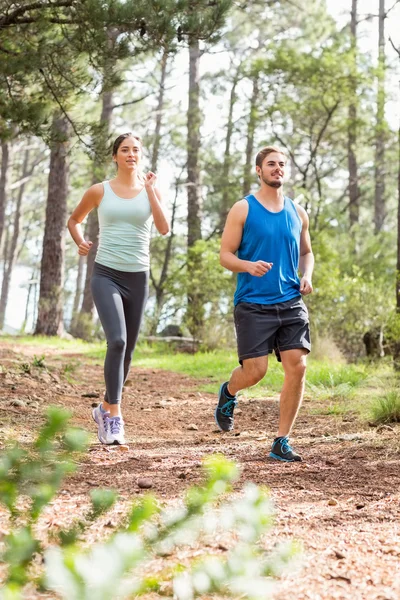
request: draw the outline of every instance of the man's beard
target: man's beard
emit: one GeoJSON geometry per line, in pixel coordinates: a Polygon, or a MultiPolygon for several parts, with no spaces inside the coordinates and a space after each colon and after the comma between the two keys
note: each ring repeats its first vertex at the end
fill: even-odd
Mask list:
{"type": "Polygon", "coordinates": [[[279,188],[283,185],[283,182],[281,181],[269,180],[263,177],[262,178],[263,182],[270,187],[278,189],[279,188]]]}

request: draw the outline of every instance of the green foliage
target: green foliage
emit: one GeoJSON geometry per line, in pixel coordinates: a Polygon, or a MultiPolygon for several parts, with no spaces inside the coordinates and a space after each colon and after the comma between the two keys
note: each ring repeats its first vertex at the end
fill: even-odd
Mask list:
{"type": "Polygon", "coordinates": [[[84,551],[71,547],[65,549],[53,547],[46,552],[46,585],[67,600],[99,600],[111,598],[126,598],[160,590],[163,580],[172,578],[174,595],[179,600],[207,593],[239,594],[251,598],[265,598],[272,589],[271,577],[279,576],[283,566],[290,562],[300,549],[294,544],[290,543],[276,549],[274,553],[264,550],[260,542],[260,536],[272,523],[272,509],[267,493],[253,485],[247,485],[242,496],[231,502],[221,503],[222,497],[231,489],[231,485],[238,477],[237,466],[221,457],[213,456],[207,459],[204,465],[206,480],[203,486],[191,488],[187,493],[185,503],[180,507],[163,511],[152,496],[146,496],[140,501],[135,502],[129,514],[126,529],[115,533],[109,540],[84,551]],[[178,563],[163,573],[151,576],[145,575],[147,564],[155,555],[171,555],[175,548],[180,549],[197,541],[204,535],[214,534],[218,531],[234,531],[237,542],[226,557],[210,556],[194,561],[191,568],[185,569],[178,563]]]}
{"type": "Polygon", "coordinates": [[[172,579],[175,597],[180,600],[204,593],[240,594],[250,598],[265,598],[272,588],[272,581],[300,550],[296,544],[287,543],[271,552],[260,543],[261,535],[272,525],[273,513],[267,491],[248,483],[242,494],[230,502],[227,497],[239,475],[238,466],[221,456],[208,456],[204,462],[205,483],[201,486],[189,488],[181,506],[163,510],[154,497],[147,495],[133,503],[125,521],[109,539],[82,551],[78,543],[87,527],[112,507],[118,497],[114,491],[97,489],[91,492],[91,507],[81,519],[75,521],[70,528],[59,532],[57,543],[44,551],[42,544],[35,536],[34,526],[42,511],[58,491],[63,476],[73,470],[72,452],[83,450],[86,436],[68,427],[69,414],[52,407],[32,449],[26,450],[14,445],[4,453],[0,463],[0,502],[10,511],[12,528],[6,538],[1,560],[8,565],[7,579],[0,593],[1,600],[21,599],[24,587],[31,579],[30,566],[37,553],[45,558],[45,578],[40,581],[41,588],[55,591],[60,597],[70,600],[97,600],[130,597],[160,590],[163,583],[172,579]],[[145,574],[150,561],[156,556],[172,555],[175,549],[181,550],[206,536],[213,536],[219,531],[233,534],[234,546],[224,557],[213,555],[194,560],[186,570],[175,560],[164,572],[149,576],[145,574]],[[21,502],[22,496],[29,497],[29,504],[21,502]]]}
{"type": "Polygon", "coordinates": [[[9,511],[14,529],[5,537],[5,548],[0,559],[8,564],[7,578],[2,598],[19,597],[19,588],[28,582],[29,575],[28,568],[35,554],[43,551],[40,541],[36,539],[33,527],[45,506],[51,501],[58,490],[63,477],[75,469],[71,453],[83,451],[87,442],[87,435],[83,432],[68,427],[69,413],[53,407],[48,409],[45,423],[41,429],[32,448],[28,450],[16,445],[12,446],[5,451],[0,461],[0,501],[9,511]],[[26,495],[29,499],[28,506],[20,499],[26,495]]]}
{"type": "Polygon", "coordinates": [[[394,233],[386,233],[373,237],[355,229],[351,238],[346,234],[337,234],[335,238],[326,232],[318,234],[313,245],[316,259],[314,282],[314,292],[306,300],[309,309],[313,333],[320,337],[328,336],[333,338],[342,352],[348,357],[354,360],[365,355],[363,336],[367,331],[376,327],[386,329],[387,324],[395,323],[393,316],[395,300],[393,281],[395,277],[395,256],[391,249],[395,246],[394,233]],[[393,286],[393,294],[387,293],[393,286]]]}
{"type": "Polygon", "coordinates": [[[370,410],[374,423],[385,423],[400,422],[400,388],[394,388],[379,396],[373,399],[370,410]]]}
{"type": "Polygon", "coordinates": [[[45,360],[45,356],[43,355],[40,357],[34,355],[34,358],[32,362],[32,366],[35,367],[42,368],[46,368],[45,360]]]}

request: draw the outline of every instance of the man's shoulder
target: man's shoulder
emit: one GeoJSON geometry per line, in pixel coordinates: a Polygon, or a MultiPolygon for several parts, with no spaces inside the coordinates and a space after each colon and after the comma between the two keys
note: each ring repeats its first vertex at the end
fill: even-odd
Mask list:
{"type": "Polygon", "coordinates": [[[240,219],[246,218],[248,213],[249,207],[248,199],[244,198],[235,203],[232,207],[230,211],[232,217],[240,219]]]}

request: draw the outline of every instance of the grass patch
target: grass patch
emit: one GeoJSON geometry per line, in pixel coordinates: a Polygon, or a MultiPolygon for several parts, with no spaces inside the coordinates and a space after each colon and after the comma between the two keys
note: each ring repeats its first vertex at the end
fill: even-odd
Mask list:
{"type": "Polygon", "coordinates": [[[44,349],[49,348],[56,348],[60,350],[69,350],[72,352],[79,352],[85,354],[91,351],[94,351],[103,347],[105,343],[101,341],[91,343],[75,338],[71,340],[55,336],[51,337],[30,335],[28,336],[20,336],[0,335],[0,342],[7,344],[20,344],[29,347],[35,347],[44,349]]]}
{"type": "Polygon", "coordinates": [[[322,361],[314,361],[310,359],[307,371],[307,380],[309,384],[331,390],[345,384],[348,388],[357,386],[366,380],[369,375],[366,365],[333,364],[332,362],[322,361]]]}
{"type": "Polygon", "coordinates": [[[387,423],[400,422],[400,388],[396,388],[386,392],[385,394],[378,396],[372,401],[370,409],[372,418],[375,423],[387,423]]]}

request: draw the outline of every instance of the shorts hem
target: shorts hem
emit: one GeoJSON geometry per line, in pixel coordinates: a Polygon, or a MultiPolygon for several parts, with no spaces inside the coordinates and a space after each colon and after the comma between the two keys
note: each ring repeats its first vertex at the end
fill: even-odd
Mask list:
{"type": "Polygon", "coordinates": [[[246,359],[267,356],[273,352],[273,349],[269,349],[266,351],[264,350],[260,352],[248,353],[244,355],[238,355],[238,359],[240,363],[244,360],[246,359]]]}
{"type": "Polygon", "coordinates": [[[309,351],[307,352],[311,352],[311,343],[310,345],[306,344],[290,344],[292,345],[288,345],[277,347],[277,350],[280,352],[292,349],[303,349],[309,351]]]}

